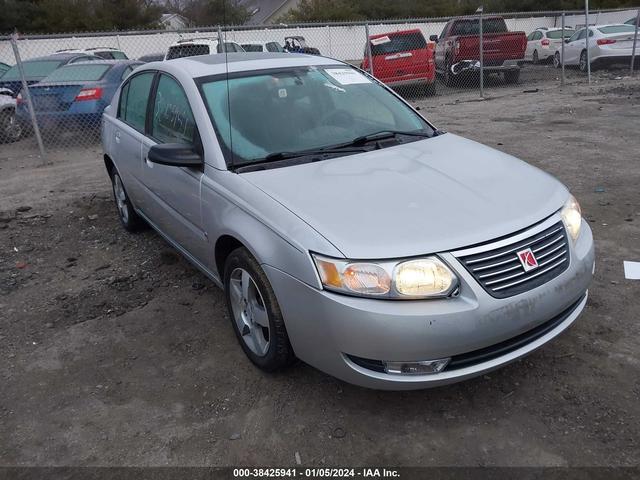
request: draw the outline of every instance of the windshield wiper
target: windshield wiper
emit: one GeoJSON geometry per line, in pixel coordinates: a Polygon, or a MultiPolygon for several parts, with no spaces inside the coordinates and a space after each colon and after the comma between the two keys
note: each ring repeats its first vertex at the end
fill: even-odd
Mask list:
{"type": "Polygon", "coordinates": [[[410,132],[391,130],[383,130],[370,134],[357,137],[351,141],[342,145],[344,147],[359,145],[365,144],[371,141],[376,141],[403,135],[408,136],[420,137],[427,138],[434,136],[434,133],[420,132],[410,132]]]}
{"type": "Polygon", "coordinates": [[[264,159],[253,163],[265,163],[280,160],[298,158],[308,156],[330,154],[359,153],[367,151],[363,148],[349,149],[332,147],[321,149],[300,151],[298,152],[278,152],[267,155],[264,159]]]}

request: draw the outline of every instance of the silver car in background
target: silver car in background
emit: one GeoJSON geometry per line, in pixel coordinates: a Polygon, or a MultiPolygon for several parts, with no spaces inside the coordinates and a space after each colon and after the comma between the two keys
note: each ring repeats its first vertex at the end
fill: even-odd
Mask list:
{"type": "MultiPolygon", "coordinates": [[[[629,64],[632,56],[635,26],[626,24],[612,24],[589,27],[589,60],[593,68],[614,64],[629,64]]],[[[586,29],[577,30],[564,44],[564,60],[566,66],[578,66],[581,71],[587,72],[586,29]]],[[[557,46],[554,56],[554,67],[561,68],[561,46],[557,46]]]]}
{"type": "Polygon", "coordinates": [[[352,66],[332,59],[298,54],[245,53],[224,55],[199,56],[146,64],[127,78],[104,115],[103,138],[106,168],[111,178],[121,224],[132,232],[147,223],[224,290],[232,326],[247,357],[268,372],[286,367],[296,358],[350,383],[380,389],[416,389],[456,382],[505,365],[545,344],[570,326],[584,308],[594,267],[593,239],[588,224],[582,219],[578,203],[561,183],[549,175],[507,154],[437,129],[390,89],[352,66]]]}

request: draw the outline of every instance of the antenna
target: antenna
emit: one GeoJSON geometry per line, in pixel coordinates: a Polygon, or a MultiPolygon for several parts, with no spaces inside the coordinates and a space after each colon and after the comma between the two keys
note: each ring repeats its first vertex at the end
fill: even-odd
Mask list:
{"type": "MultiPolygon", "coordinates": [[[[231,167],[235,164],[233,145],[232,120],[230,104],[231,105],[230,95],[229,78],[228,53],[225,39],[220,24],[218,27],[218,44],[225,56],[225,77],[227,96],[227,103],[229,126],[229,148],[231,156],[231,167]]],[[[222,0],[223,16],[223,22],[226,26],[227,20],[227,12],[226,5],[228,0],[222,0]]]]}

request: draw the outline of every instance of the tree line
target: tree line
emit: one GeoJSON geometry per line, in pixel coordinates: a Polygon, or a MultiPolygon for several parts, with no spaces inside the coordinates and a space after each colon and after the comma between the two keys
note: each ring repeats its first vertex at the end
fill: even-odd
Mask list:
{"type": "MultiPolygon", "coordinates": [[[[250,13],[240,0],[0,0],[0,33],[9,33],[17,30],[22,33],[65,33],[87,31],[106,31],[159,28],[161,15],[165,13],[179,13],[190,21],[190,26],[241,25],[250,18],[250,13]]],[[[400,18],[451,16],[473,13],[479,4],[484,2],[485,12],[583,9],[584,0],[483,0],[401,0],[300,0],[298,7],[276,21],[284,23],[297,22],[377,20],[400,18]]],[[[636,0],[591,0],[591,9],[605,8],[632,7],[636,0]]]]}
{"type": "Polygon", "coordinates": [[[87,31],[106,31],[161,28],[160,20],[162,13],[178,13],[188,19],[192,27],[226,24],[244,24],[250,15],[246,8],[241,5],[238,0],[166,0],[166,4],[157,0],[0,0],[0,33],[7,34],[16,30],[21,33],[67,33],[87,31]]]}
{"type": "MultiPolygon", "coordinates": [[[[479,5],[484,5],[484,12],[508,12],[562,10],[578,10],[584,8],[584,0],[384,0],[301,0],[297,7],[281,18],[281,22],[353,21],[432,17],[444,17],[469,14],[474,13],[479,5]]],[[[590,9],[635,7],[637,0],[590,0],[590,9]]]]}

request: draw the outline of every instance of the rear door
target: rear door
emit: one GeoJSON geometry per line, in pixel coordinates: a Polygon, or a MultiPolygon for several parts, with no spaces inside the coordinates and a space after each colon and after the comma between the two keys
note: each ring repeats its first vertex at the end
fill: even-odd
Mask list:
{"type": "Polygon", "coordinates": [[[565,61],[564,59],[565,64],[574,65],[578,64],[580,55],[582,51],[586,45],[586,29],[581,29],[576,32],[569,40],[564,49],[565,61]]]}
{"type": "Polygon", "coordinates": [[[200,204],[200,184],[203,174],[202,169],[167,166],[149,162],[147,156],[150,148],[155,144],[176,143],[190,145],[201,150],[198,131],[187,96],[179,82],[167,73],[159,73],[150,108],[148,135],[143,141],[142,152],[144,160],[143,179],[150,198],[149,210],[153,220],[157,227],[188,253],[200,261],[205,263],[208,251],[207,239],[202,227],[200,204]]]}
{"type": "Polygon", "coordinates": [[[113,158],[128,194],[135,207],[147,213],[148,199],[142,180],[142,141],[144,137],[147,110],[151,89],[156,71],[144,71],[129,78],[122,88],[114,127],[111,131],[113,137],[110,141],[113,148],[113,158]]]}

